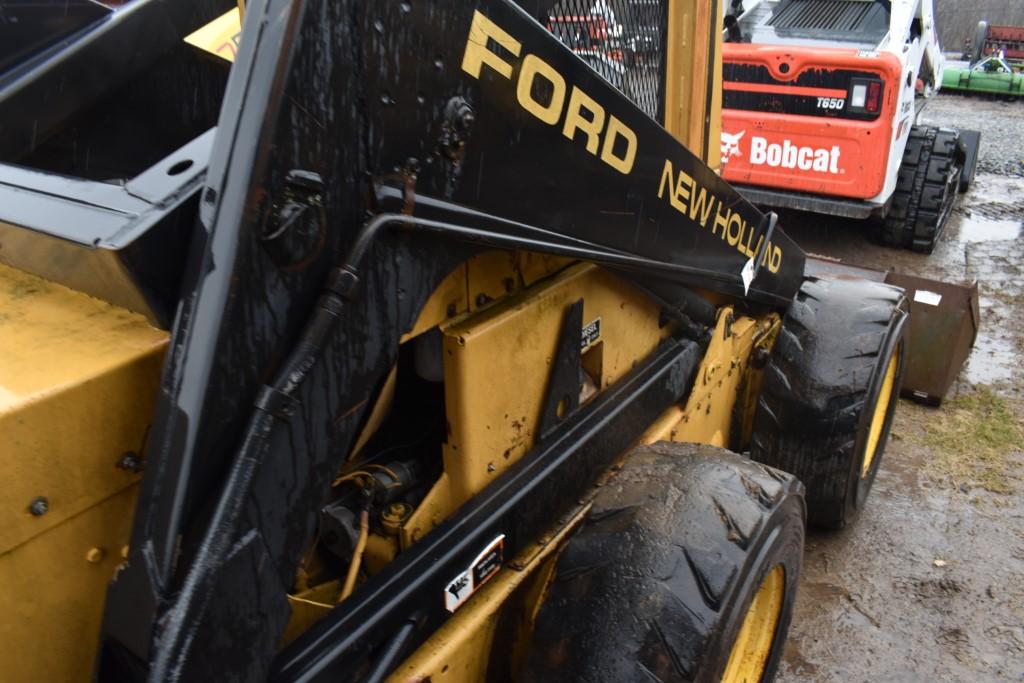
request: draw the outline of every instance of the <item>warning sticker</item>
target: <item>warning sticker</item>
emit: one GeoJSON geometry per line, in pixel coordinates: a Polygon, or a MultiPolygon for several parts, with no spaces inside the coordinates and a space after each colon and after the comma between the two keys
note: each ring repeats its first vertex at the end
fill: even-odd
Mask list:
{"type": "Polygon", "coordinates": [[[940,294],[926,290],[917,290],[914,295],[914,301],[937,307],[941,301],[942,297],[940,294]]]}
{"type": "Polygon", "coordinates": [[[447,584],[444,594],[446,609],[450,612],[454,612],[472,596],[478,589],[498,572],[502,567],[505,535],[500,534],[477,556],[467,569],[456,576],[447,584]]]}
{"type": "Polygon", "coordinates": [[[581,349],[585,349],[600,340],[601,334],[601,318],[599,317],[582,328],[581,343],[581,349]]]}

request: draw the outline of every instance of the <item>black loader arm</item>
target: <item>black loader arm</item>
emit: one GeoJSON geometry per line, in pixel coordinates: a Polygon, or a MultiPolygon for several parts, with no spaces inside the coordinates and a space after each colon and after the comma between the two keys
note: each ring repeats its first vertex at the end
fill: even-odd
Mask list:
{"type": "Polygon", "coordinates": [[[630,410],[661,410],[680,398],[694,354],[670,345],[656,364],[588,406],[577,425],[632,424],[615,438],[594,430],[561,434],[524,459],[286,648],[278,648],[290,612],[286,596],[329,487],[367,418],[368,411],[427,297],[448,273],[474,253],[496,248],[560,254],[784,309],[803,278],[804,254],[780,229],[517,5],[507,0],[468,2],[373,0],[253,0],[247,4],[241,45],[229,80],[200,207],[200,222],[165,368],[127,562],[108,592],[99,662],[98,679],[169,681],[216,680],[358,680],[392,633],[410,628],[420,643],[447,615],[435,599],[455,566],[465,567],[487,535],[508,528],[511,552],[540,528],[528,513],[543,484],[555,485],[560,464],[582,448],[624,449],[643,427],[630,410]]]}

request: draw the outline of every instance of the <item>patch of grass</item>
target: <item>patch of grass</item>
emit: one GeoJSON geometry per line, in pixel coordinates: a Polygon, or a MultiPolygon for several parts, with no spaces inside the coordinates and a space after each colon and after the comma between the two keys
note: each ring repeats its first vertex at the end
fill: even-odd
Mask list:
{"type": "Polygon", "coordinates": [[[1021,417],[1005,399],[995,394],[987,387],[980,387],[975,391],[947,402],[936,416],[925,425],[925,441],[934,454],[929,466],[935,473],[949,478],[956,485],[979,486],[995,493],[1009,494],[1014,492],[1014,464],[1007,456],[1024,450],[1024,430],[1021,426],[1021,417]]]}

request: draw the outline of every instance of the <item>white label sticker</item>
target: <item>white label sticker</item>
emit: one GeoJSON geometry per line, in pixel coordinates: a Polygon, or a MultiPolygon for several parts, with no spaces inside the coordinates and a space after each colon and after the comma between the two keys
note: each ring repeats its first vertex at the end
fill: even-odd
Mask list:
{"type": "Polygon", "coordinates": [[[454,612],[472,596],[478,589],[498,572],[502,567],[505,535],[500,534],[479,554],[465,571],[461,572],[448,582],[444,594],[446,609],[450,612],[454,612]]]}
{"type": "Polygon", "coordinates": [[[581,349],[585,349],[600,340],[601,334],[601,318],[599,317],[595,319],[595,320],[583,327],[581,338],[581,349]]]}
{"type": "Polygon", "coordinates": [[[942,298],[940,294],[926,290],[917,290],[914,295],[914,301],[933,306],[938,306],[942,298]]]}
{"type": "Polygon", "coordinates": [[[741,276],[744,287],[744,294],[745,296],[749,293],[749,288],[754,276],[754,260],[751,258],[746,262],[741,271],[741,276]]]}

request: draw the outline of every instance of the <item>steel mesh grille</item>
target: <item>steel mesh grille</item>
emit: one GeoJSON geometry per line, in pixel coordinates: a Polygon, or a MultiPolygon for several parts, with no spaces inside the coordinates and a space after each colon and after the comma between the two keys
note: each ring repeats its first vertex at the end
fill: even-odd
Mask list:
{"type": "Polygon", "coordinates": [[[651,117],[658,121],[662,120],[665,46],[665,28],[667,24],[667,0],[560,0],[548,11],[546,27],[575,53],[614,86],[622,91],[651,117]]]}
{"type": "Polygon", "coordinates": [[[873,3],[862,0],[792,0],[777,10],[768,23],[775,28],[824,30],[835,31],[857,31],[872,8],[873,3]]]}

